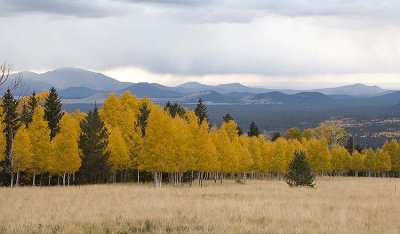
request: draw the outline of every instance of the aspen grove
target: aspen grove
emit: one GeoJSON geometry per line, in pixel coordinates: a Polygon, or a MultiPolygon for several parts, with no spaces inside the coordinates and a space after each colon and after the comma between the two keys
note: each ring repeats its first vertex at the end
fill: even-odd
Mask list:
{"type": "Polygon", "coordinates": [[[170,103],[163,107],[146,98],[139,99],[127,91],[120,96],[110,94],[100,109],[95,108],[87,114],[77,110],[71,114],[61,110],[61,100],[54,88],[51,91],[17,99],[8,90],[2,99],[1,110],[2,133],[0,137],[1,184],[15,186],[29,184],[34,185],[77,184],[136,181],[141,182],[153,180],[156,187],[160,187],[164,181],[179,186],[185,183],[202,185],[204,180],[211,180],[222,184],[224,179],[233,179],[243,183],[249,178],[258,179],[274,177],[281,178],[286,172],[295,152],[304,152],[313,172],[318,175],[367,176],[399,176],[400,168],[400,144],[395,140],[387,141],[381,149],[355,149],[354,145],[345,145],[349,136],[338,124],[322,124],[314,129],[290,129],[282,136],[272,141],[260,133],[253,121],[249,134],[243,134],[231,116],[225,118],[221,126],[210,126],[207,120],[206,106],[200,99],[195,111],[170,103]]]}

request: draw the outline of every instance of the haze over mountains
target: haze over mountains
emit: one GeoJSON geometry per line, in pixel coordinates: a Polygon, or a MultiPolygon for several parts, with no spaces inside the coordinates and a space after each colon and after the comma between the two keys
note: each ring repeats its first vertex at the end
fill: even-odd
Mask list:
{"type": "Polygon", "coordinates": [[[23,87],[15,91],[15,93],[25,95],[30,94],[34,89],[37,93],[48,89],[52,86],[57,88],[65,103],[92,103],[96,101],[101,103],[111,91],[118,94],[125,91],[129,91],[138,97],[148,97],[163,102],[169,100],[184,103],[194,103],[200,98],[212,104],[274,104],[303,105],[321,105],[348,104],[372,103],[377,104],[385,102],[387,104],[396,104],[400,103],[400,92],[383,89],[377,86],[369,86],[362,84],[357,84],[333,88],[329,88],[312,90],[288,90],[271,89],[259,87],[250,87],[237,83],[214,85],[207,85],[196,82],[189,82],[173,87],[169,87],[155,83],[139,83],[121,82],[105,75],[77,68],[62,68],[47,72],[41,74],[30,72],[23,72],[11,75],[10,82],[19,75],[22,75],[23,87]]]}

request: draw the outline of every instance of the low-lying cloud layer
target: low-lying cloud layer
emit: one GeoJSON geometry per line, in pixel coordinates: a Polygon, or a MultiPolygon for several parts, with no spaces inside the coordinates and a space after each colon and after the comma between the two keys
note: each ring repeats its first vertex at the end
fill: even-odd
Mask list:
{"type": "Polygon", "coordinates": [[[140,68],[156,74],[167,74],[179,77],[189,76],[226,75],[256,75],[261,83],[264,75],[270,81],[272,77],[298,80],[300,76],[306,82],[307,76],[353,74],[377,74],[391,82],[400,72],[400,2],[396,0],[377,1],[373,0],[333,0],[329,1],[315,0],[252,0],[244,1],[222,0],[187,0],[146,1],[142,0],[0,0],[0,25],[2,32],[0,39],[1,60],[10,61],[17,70],[40,70],[68,66],[73,66],[101,71],[127,67],[140,68]],[[384,74],[391,74],[385,78],[384,74]]]}

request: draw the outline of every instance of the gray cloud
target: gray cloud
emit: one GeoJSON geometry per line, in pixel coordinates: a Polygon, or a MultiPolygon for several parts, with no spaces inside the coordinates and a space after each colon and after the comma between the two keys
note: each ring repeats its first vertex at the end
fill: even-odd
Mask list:
{"type": "Polygon", "coordinates": [[[328,0],[330,1],[322,0],[248,0],[244,1],[232,0],[186,0],[118,0],[136,4],[138,3],[147,4],[151,3],[163,6],[168,5],[193,8],[215,8],[222,7],[226,9],[237,10],[250,9],[254,11],[267,11],[271,13],[280,14],[288,16],[322,16],[345,15],[356,15],[369,17],[400,18],[399,10],[400,8],[400,2],[397,0],[383,0],[379,1],[373,0],[328,0]]]}
{"type": "Polygon", "coordinates": [[[99,70],[132,66],[144,68],[156,73],[191,75],[224,74],[249,74],[283,76],[298,76],[309,74],[378,73],[400,73],[400,41],[394,38],[400,38],[400,23],[397,18],[400,14],[397,1],[350,0],[346,1],[333,0],[329,1],[305,0],[258,1],[254,0],[242,1],[188,1],[178,0],[159,3],[155,0],[151,1],[105,0],[57,1],[2,0],[2,9],[12,13],[1,19],[0,26],[6,33],[0,37],[1,60],[8,59],[17,70],[48,69],[66,66],[72,66],[99,70]],[[51,17],[55,15],[70,16],[77,17],[51,17]],[[33,13],[26,16],[26,12],[33,13]],[[376,3],[374,9],[372,2],[376,3]]]}
{"type": "Polygon", "coordinates": [[[244,1],[232,0],[34,0],[0,0],[0,16],[22,13],[43,13],[82,17],[100,17],[115,16],[136,13],[128,6],[136,6],[136,7],[152,5],[170,11],[183,10],[196,11],[206,15],[200,18],[199,21],[203,20],[207,22],[219,22],[219,19],[226,22],[233,21],[231,22],[243,21],[243,12],[253,12],[253,17],[249,14],[246,21],[250,20],[254,17],[258,17],[259,12],[265,12],[295,17],[314,16],[339,16],[343,15],[379,18],[400,19],[399,8],[400,10],[400,1],[396,0],[383,0],[379,1],[373,0],[331,0],[327,1],[323,0],[248,0],[244,1]],[[229,11],[229,17],[219,16],[215,13],[227,14],[229,11]]]}
{"type": "Polygon", "coordinates": [[[81,17],[101,17],[114,16],[123,14],[127,13],[127,9],[123,8],[120,3],[112,1],[106,0],[33,0],[0,0],[1,7],[0,10],[0,16],[4,16],[3,17],[15,14],[34,13],[44,13],[56,15],[72,16],[81,17]]]}

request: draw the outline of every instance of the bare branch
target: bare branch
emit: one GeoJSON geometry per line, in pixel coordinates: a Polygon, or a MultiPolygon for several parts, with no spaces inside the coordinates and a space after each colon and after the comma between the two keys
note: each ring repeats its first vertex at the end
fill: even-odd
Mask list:
{"type": "MultiPolygon", "coordinates": [[[[12,73],[13,69],[11,64],[6,63],[8,62],[3,62],[5,63],[0,64],[0,88],[4,88],[2,86],[6,83],[12,73]]],[[[10,86],[6,87],[9,88],[11,90],[15,90],[21,87],[22,85],[22,74],[18,74],[18,77],[15,78],[10,86]]]]}

